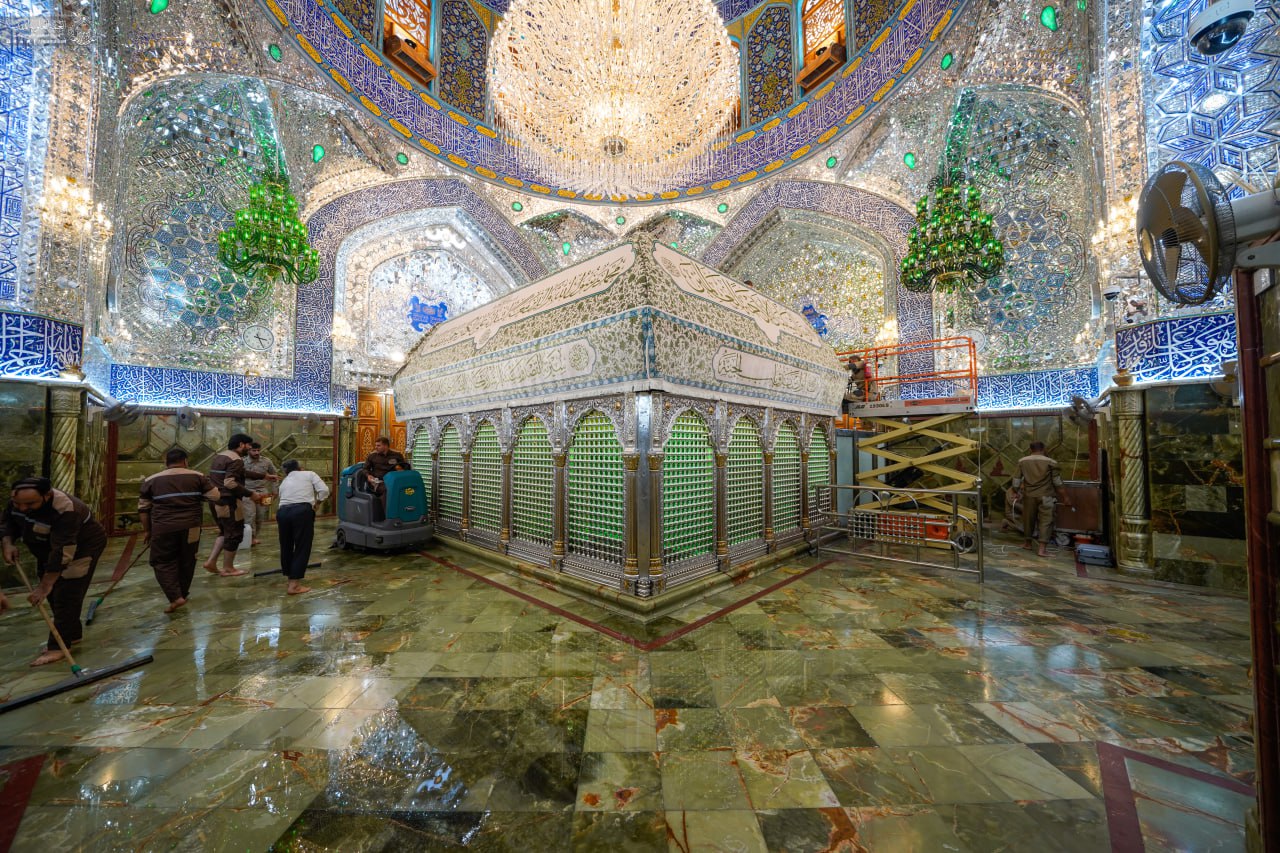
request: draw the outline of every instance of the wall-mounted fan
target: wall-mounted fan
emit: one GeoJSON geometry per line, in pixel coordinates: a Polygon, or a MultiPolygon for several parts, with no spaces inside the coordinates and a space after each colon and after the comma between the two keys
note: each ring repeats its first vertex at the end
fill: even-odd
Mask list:
{"type": "Polygon", "coordinates": [[[176,417],[179,427],[190,432],[195,429],[201,416],[199,412],[190,406],[182,406],[176,410],[176,417]]]}
{"type": "Polygon", "coordinates": [[[104,408],[103,417],[109,423],[114,423],[120,426],[127,426],[136,421],[141,414],[139,404],[135,402],[123,402],[107,395],[102,401],[104,408]]]}
{"type": "Polygon", "coordinates": [[[1095,402],[1086,399],[1078,395],[1073,395],[1067,413],[1068,419],[1077,426],[1084,428],[1094,421],[1097,413],[1097,406],[1095,402]]]}
{"type": "Polygon", "coordinates": [[[1173,161],[1162,166],[1144,186],[1136,218],[1137,238],[1143,265],[1156,288],[1169,300],[1183,305],[1199,305],[1208,301],[1228,283],[1241,248],[1280,229],[1280,206],[1272,189],[1232,201],[1213,172],[1198,164],[1173,161]]]}

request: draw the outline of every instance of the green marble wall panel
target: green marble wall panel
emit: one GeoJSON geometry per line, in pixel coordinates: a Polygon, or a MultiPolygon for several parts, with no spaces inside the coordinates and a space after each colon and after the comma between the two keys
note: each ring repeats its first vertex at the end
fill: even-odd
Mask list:
{"type": "MultiPolygon", "coordinates": [[[[147,413],[133,423],[117,429],[114,502],[111,511],[112,526],[118,532],[140,532],[141,526],[137,514],[137,498],[142,479],[163,469],[165,453],[175,446],[188,451],[190,467],[207,472],[215,455],[226,447],[230,436],[237,432],[245,432],[263,445],[263,455],[271,459],[279,468],[286,459],[298,459],[305,469],[315,472],[333,487],[335,481],[334,462],[335,432],[334,421],[297,418],[237,417],[201,417],[192,429],[182,428],[172,413],[147,413]]],[[[321,507],[321,515],[333,512],[332,495],[321,507]]],[[[274,518],[275,504],[268,511],[274,518]]],[[[211,515],[206,522],[212,524],[211,515]]]]}
{"type": "MultiPolygon", "coordinates": [[[[7,497],[11,484],[25,477],[44,474],[47,470],[46,462],[47,448],[46,432],[48,427],[47,394],[45,387],[26,383],[0,382],[0,494],[7,497]]],[[[11,588],[22,584],[11,567],[0,563],[0,585],[11,588]]]]}
{"type": "Polygon", "coordinates": [[[1148,475],[1154,569],[1159,580],[1243,591],[1247,585],[1245,562],[1244,490],[1239,409],[1227,404],[1207,383],[1153,388],[1146,391],[1148,475]]]}

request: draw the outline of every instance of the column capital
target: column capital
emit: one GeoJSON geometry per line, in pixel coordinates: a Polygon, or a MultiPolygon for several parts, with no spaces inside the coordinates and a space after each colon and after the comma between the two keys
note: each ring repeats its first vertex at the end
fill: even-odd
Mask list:
{"type": "Polygon", "coordinates": [[[83,406],[83,392],[80,388],[54,387],[50,389],[50,404],[49,411],[52,416],[77,417],[81,414],[83,406]]]}

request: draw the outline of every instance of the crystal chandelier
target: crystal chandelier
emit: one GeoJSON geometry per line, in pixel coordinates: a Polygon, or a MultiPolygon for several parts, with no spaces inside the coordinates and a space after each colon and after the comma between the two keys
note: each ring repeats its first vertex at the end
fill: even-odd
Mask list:
{"type": "Polygon", "coordinates": [[[979,282],[998,275],[1004,264],[1003,243],[995,237],[992,215],[982,212],[980,189],[961,177],[954,177],[948,183],[936,180],[929,185],[931,192],[917,202],[916,221],[908,236],[908,251],[901,264],[902,281],[909,291],[926,292],[935,287],[950,292],[965,282],[979,282]]]}
{"type": "Polygon", "coordinates": [[[937,176],[930,181],[928,193],[917,202],[916,221],[908,236],[908,250],[901,263],[901,280],[908,290],[924,293],[936,288],[950,292],[966,282],[976,283],[997,276],[1004,266],[1004,246],[995,234],[992,216],[982,210],[980,189],[968,180],[964,166],[976,97],[972,90],[964,90],[961,95],[949,126],[942,161],[937,176]]]}
{"type": "Polygon", "coordinates": [[[715,5],[708,0],[514,0],[496,30],[488,58],[497,126],[525,169],[571,189],[619,201],[634,197],[641,198],[688,183],[707,167],[711,147],[726,129],[739,97],[738,57],[715,5]]]}
{"type": "Polygon", "coordinates": [[[223,264],[236,273],[261,280],[272,280],[282,276],[296,284],[314,281],[318,274],[319,253],[308,245],[305,226],[297,218],[298,202],[289,191],[288,178],[281,172],[266,175],[262,181],[251,186],[249,191],[250,205],[236,212],[234,226],[220,233],[218,257],[223,264]]]}

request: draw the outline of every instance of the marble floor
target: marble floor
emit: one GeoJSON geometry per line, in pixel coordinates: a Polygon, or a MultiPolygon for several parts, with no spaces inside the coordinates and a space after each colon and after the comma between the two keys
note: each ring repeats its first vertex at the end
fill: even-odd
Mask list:
{"type": "MultiPolygon", "coordinates": [[[[0,850],[418,850],[1033,851],[1243,850],[1243,818],[1253,796],[1247,608],[1243,598],[1080,575],[1066,554],[1041,561],[996,538],[985,588],[965,576],[851,558],[805,557],[646,627],[496,570],[440,545],[424,557],[318,552],[313,594],[288,598],[279,577],[222,579],[199,573],[190,606],[170,617],[144,559],[99,610],[80,657],[89,669],[152,651],[154,664],[0,716],[0,850]]],[[[60,681],[67,671],[28,670],[44,628],[24,604],[0,619],[0,693],[9,698],[60,681]]],[[[240,560],[245,569],[272,568],[271,541],[240,560]]],[[[129,558],[115,539],[98,576],[129,558]]]]}

